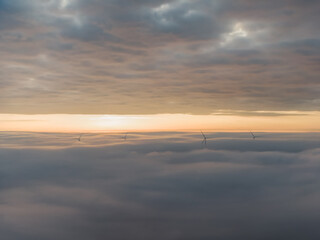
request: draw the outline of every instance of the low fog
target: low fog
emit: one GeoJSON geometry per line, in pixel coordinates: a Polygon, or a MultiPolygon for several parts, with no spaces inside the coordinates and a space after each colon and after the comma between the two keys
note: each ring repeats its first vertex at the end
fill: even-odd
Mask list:
{"type": "Polygon", "coordinates": [[[0,234],[7,240],[59,240],[152,239],[156,240],[177,239],[216,239],[221,240],[256,239],[319,239],[320,202],[320,133],[255,133],[256,139],[252,139],[250,133],[206,133],[207,144],[202,144],[202,136],[200,132],[129,133],[125,139],[125,133],[89,133],[82,135],[80,142],[78,133],[54,133],[0,132],[0,234]]]}

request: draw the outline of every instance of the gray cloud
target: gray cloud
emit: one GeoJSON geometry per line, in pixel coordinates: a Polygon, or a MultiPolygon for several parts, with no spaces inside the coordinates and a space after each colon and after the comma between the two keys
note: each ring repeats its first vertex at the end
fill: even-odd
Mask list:
{"type": "Polygon", "coordinates": [[[268,239],[299,238],[318,239],[320,233],[317,226],[319,219],[317,212],[319,207],[319,134],[313,133],[288,134],[284,133],[256,133],[260,137],[252,141],[246,133],[209,133],[207,149],[201,146],[201,136],[196,133],[130,133],[126,142],[120,138],[121,134],[87,134],[83,136],[82,143],[75,143],[76,134],[60,133],[30,133],[0,132],[0,193],[0,233],[9,240],[30,239],[71,239],[135,239],[139,238],[166,239],[250,239],[268,239]]]}
{"type": "Polygon", "coordinates": [[[123,114],[180,113],[208,114],[220,109],[239,110],[319,110],[319,43],[320,35],[317,24],[319,20],[319,3],[315,1],[231,1],[182,0],[160,1],[106,1],[96,0],[88,2],[80,0],[66,1],[39,1],[1,0],[0,5],[0,52],[3,57],[0,61],[2,68],[0,72],[1,98],[0,105],[2,113],[104,113],[123,114]]]}

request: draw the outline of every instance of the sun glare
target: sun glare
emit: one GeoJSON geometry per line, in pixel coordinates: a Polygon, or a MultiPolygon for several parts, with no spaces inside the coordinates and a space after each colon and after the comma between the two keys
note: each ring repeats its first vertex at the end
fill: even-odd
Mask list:
{"type": "MultiPolygon", "coordinates": [[[[0,131],[59,131],[66,132],[89,131],[163,131],[200,130],[198,129],[217,131],[247,131],[251,129],[263,131],[320,131],[316,128],[319,121],[320,123],[320,112],[286,113],[282,113],[275,117],[275,116],[268,112],[270,116],[262,115],[258,116],[234,115],[227,114],[205,115],[173,114],[141,115],[81,115],[63,114],[41,115],[29,115],[1,114],[0,117],[1,124],[0,131]]],[[[261,115],[261,112],[256,113],[261,115]]]]}

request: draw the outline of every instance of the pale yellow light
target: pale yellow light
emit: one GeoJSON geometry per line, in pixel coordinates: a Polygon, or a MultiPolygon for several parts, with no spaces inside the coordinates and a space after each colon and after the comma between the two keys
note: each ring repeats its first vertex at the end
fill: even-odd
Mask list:
{"type": "Polygon", "coordinates": [[[139,115],[80,115],[62,114],[40,115],[27,115],[5,114],[0,114],[0,131],[45,131],[74,132],[107,131],[167,131],[197,130],[216,131],[246,131],[250,130],[259,131],[319,131],[320,112],[282,112],[283,116],[247,116],[225,115],[221,114],[217,115],[199,115],[177,114],[139,115]]]}

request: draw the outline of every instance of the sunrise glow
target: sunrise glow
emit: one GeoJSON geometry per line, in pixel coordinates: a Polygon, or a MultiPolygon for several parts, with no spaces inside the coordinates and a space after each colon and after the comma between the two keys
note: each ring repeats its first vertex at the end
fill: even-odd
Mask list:
{"type": "Polygon", "coordinates": [[[224,131],[228,132],[237,131],[247,131],[251,129],[262,131],[292,132],[307,131],[319,131],[317,124],[320,120],[320,112],[259,112],[260,116],[238,116],[218,114],[214,115],[199,115],[177,114],[138,115],[70,115],[64,114],[42,115],[25,115],[1,114],[1,122],[0,131],[45,131],[52,132],[56,131],[65,132],[76,132],[87,131],[91,132],[100,131],[171,131],[175,130],[180,131],[197,131],[200,129],[210,131],[224,131]]]}

